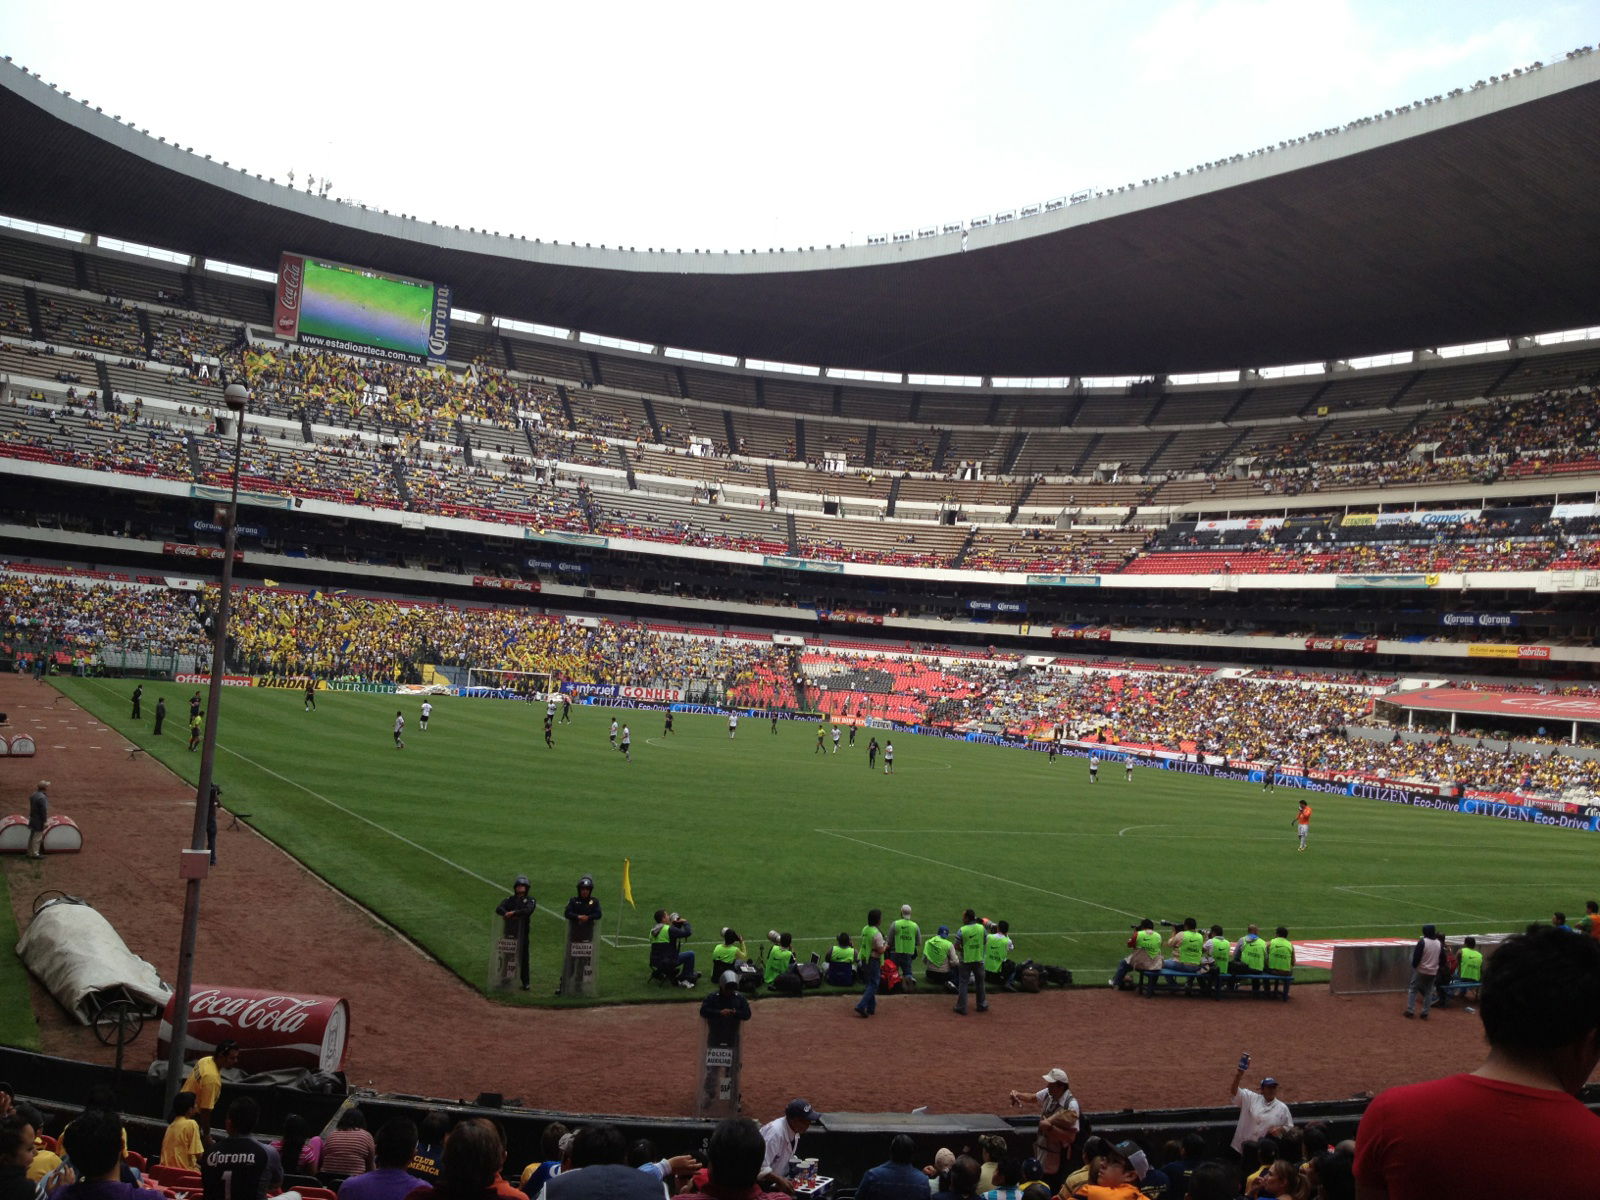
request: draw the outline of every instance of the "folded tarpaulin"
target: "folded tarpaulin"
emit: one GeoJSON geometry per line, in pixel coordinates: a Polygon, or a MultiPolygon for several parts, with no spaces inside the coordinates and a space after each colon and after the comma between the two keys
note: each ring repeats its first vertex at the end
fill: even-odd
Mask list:
{"type": "Polygon", "coordinates": [[[83,1024],[90,1024],[104,1003],[125,998],[157,1012],[164,1007],[172,991],[151,964],[131,952],[110,922],[86,902],[71,897],[51,902],[38,909],[15,949],[29,971],[83,1024]]]}

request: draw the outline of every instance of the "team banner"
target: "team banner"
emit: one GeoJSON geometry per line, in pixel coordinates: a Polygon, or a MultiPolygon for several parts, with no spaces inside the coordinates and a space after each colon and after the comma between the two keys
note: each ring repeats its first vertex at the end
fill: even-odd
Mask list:
{"type": "Polygon", "coordinates": [[[557,530],[541,531],[524,528],[525,538],[532,540],[559,542],[604,548],[609,547],[610,539],[599,535],[572,533],[557,530]]]}
{"type": "Polygon", "coordinates": [[[763,559],[763,565],[801,571],[836,574],[844,574],[844,565],[838,562],[823,560],[816,560],[783,556],[765,555],[763,559]]]}
{"type": "Polygon", "coordinates": [[[1350,513],[1343,516],[1340,524],[1344,527],[1368,527],[1375,526],[1378,522],[1378,513],[1350,513]]]}
{"type": "Polygon", "coordinates": [[[540,593],[542,585],[539,580],[526,580],[497,577],[474,576],[472,585],[477,588],[530,593],[540,593]]]}
{"type": "Polygon", "coordinates": [[[1384,574],[1380,575],[1337,576],[1335,582],[1335,587],[1341,589],[1421,589],[1436,587],[1440,577],[1436,574],[1384,574]]]}
{"type": "Polygon", "coordinates": [[[1201,520],[1196,523],[1196,530],[1211,532],[1246,531],[1255,531],[1279,528],[1285,524],[1285,517],[1264,517],[1262,518],[1248,518],[1201,520]]]}
{"type": "Polygon", "coordinates": [[[1026,583],[1031,586],[1096,587],[1100,586],[1101,577],[1096,575],[1027,574],[1026,583]]]}

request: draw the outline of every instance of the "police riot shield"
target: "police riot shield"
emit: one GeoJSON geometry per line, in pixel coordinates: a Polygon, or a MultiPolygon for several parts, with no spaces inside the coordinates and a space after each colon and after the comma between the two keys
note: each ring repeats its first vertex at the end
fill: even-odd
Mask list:
{"type": "Polygon", "coordinates": [[[740,1021],[731,1021],[722,1031],[717,1028],[722,1022],[706,1021],[703,1052],[700,1057],[701,1077],[697,1095],[696,1116],[704,1118],[737,1117],[740,1112],[740,1021]]]}
{"type": "Polygon", "coordinates": [[[592,922],[581,923],[569,920],[563,960],[559,994],[571,997],[594,997],[597,990],[597,978],[594,931],[592,922]]]}
{"type": "Polygon", "coordinates": [[[507,933],[506,922],[496,916],[493,926],[487,985],[490,993],[514,991],[520,985],[521,961],[519,944],[516,935],[507,933]]]}

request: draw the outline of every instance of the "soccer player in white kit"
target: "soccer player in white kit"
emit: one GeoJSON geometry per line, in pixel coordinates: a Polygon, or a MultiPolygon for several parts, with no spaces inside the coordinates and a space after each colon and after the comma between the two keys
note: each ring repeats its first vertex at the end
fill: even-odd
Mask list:
{"type": "Polygon", "coordinates": [[[738,722],[738,717],[737,713],[730,713],[728,720],[728,727],[730,740],[735,738],[738,722]]]}
{"type": "Polygon", "coordinates": [[[422,704],[420,710],[420,715],[419,728],[423,731],[427,730],[433,706],[430,701],[425,700],[422,704]]]}
{"type": "Polygon", "coordinates": [[[402,734],[405,724],[405,720],[402,712],[397,710],[393,728],[393,737],[395,745],[397,749],[404,749],[405,745],[402,734]]]}

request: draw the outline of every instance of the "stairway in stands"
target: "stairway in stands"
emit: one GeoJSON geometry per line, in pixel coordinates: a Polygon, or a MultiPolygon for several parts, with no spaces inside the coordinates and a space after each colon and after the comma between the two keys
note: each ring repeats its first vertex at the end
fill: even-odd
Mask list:
{"type": "Polygon", "coordinates": [[[556,389],[558,397],[561,403],[564,415],[570,429],[577,430],[577,424],[571,401],[566,386],[558,384],[556,389]]]}
{"type": "Polygon", "coordinates": [[[799,536],[795,518],[792,512],[785,513],[787,527],[788,553],[797,555],[799,548],[799,536]]]}
{"type": "Polygon", "coordinates": [[[625,447],[619,444],[614,447],[625,475],[626,486],[630,492],[638,489],[637,480],[633,466],[625,447]]]}
{"type": "Polygon", "coordinates": [[[396,457],[392,465],[392,475],[403,507],[408,510],[411,508],[411,494],[407,483],[404,460],[396,457]]]}
{"type": "Polygon", "coordinates": [[[1024,506],[1035,488],[1037,479],[1030,479],[1018,494],[1007,515],[1004,523],[1015,524],[1020,508],[1024,506]]]}
{"type": "Polygon", "coordinates": [[[894,517],[902,479],[901,475],[897,475],[892,479],[887,501],[885,515],[889,517],[894,517]]]}
{"type": "Polygon", "coordinates": [[[23,290],[26,309],[31,330],[32,337],[37,340],[43,340],[42,312],[39,303],[37,289],[32,286],[25,285],[23,290]]]}
{"type": "Polygon", "coordinates": [[[101,395],[108,406],[113,393],[113,389],[108,368],[104,360],[96,358],[95,363],[96,373],[101,395]]]}
{"type": "Polygon", "coordinates": [[[651,399],[647,396],[642,396],[641,400],[648,423],[654,440],[658,443],[664,443],[661,426],[651,399]]]}
{"type": "Polygon", "coordinates": [[[951,559],[951,568],[958,568],[962,567],[965,559],[973,544],[976,536],[976,529],[969,529],[964,540],[951,559]]]}
{"type": "Polygon", "coordinates": [[[455,421],[457,438],[463,452],[463,458],[464,464],[470,467],[475,463],[475,456],[470,432],[461,418],[457,417],[455,421]]]}
{"type": "Polygon", "coordinates": [[[810,712],[815,710],[809,696],[806,678],[801,668],[801,649],[797,647],[788,647],[785,655],[789,677],[793,682],[796,699],[797,710],[801,712],[810,712]]]}

